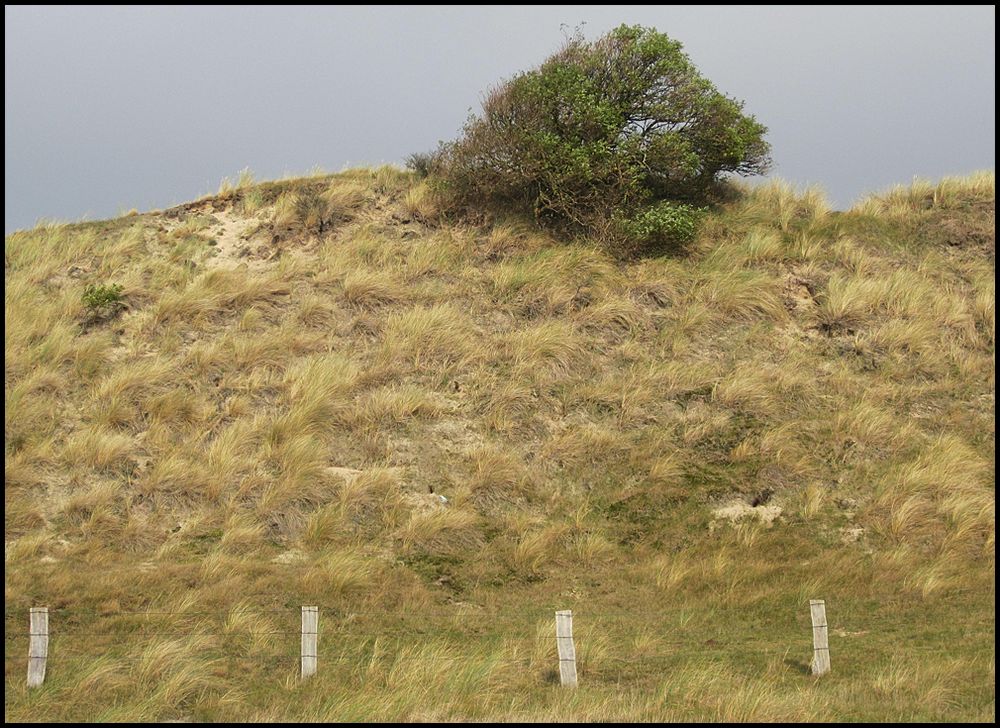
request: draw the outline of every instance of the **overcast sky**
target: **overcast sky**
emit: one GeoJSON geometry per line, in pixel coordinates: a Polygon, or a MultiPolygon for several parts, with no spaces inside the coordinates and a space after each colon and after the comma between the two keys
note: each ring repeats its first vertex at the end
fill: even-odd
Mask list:
{"type": "Polygon", "coordinates": [[[772,175],[825,187],[836,206],[847,206],[864,193],[920,176],[933,178],[995,167],[995,7],[716,7],[595,6],[239,8],[115,7],[5,7],[5,231],[33,225],[39,218],[65,220],[106,218],[125,210],[163,208],[216,190],[221,179],[247,166],[262,180],[319,167],[335,172],[350,165],[401,162],[410,152],[432,150],[439,140],[453,138],[486,89],[518,71],[536,66],[563,43],[562,25],[577,26],[592,40],[622,22],[652,26],[682,42],[693,63],[723,92],[746,102],[746,109],[768,127],[775,162],[772,175]]]}

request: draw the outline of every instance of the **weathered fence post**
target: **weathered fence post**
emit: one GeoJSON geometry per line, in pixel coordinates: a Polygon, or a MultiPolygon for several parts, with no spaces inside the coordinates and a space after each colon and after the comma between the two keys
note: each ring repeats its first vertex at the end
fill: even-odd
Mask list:
{"type": "Polygon", "coordinates": [[[27,676],[27,687],[40,687],[45,679],[48,643],[48,611],[47,607],[30,608],[29,645],[27,676]]]}
{"type": "Polygon", "coordinates": [[[572,633],[572,610],[556,611],[556,634],[559,659],[559,665],[561,685],[565,687],[577,687],[577,678],[575,648],[572,633]]]}
{"type": "Polygon", "coordinates": [[[828,638],[828,627],[824,600],[810,600],[810,610],[813,633],[814,653],[811,666],[813,676],[821,676],[829,672],[831,667],[828,638]]]}
{"type": "Polygon", "coordinates": [[[302,606],[301,611],[301,678],[305,679],[317,673],[318,649],[318,626],[319,606],[302,606]]]}

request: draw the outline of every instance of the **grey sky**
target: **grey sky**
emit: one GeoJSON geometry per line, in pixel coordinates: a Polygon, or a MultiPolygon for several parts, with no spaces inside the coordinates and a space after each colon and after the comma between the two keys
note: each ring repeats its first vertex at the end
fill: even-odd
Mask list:
{"type": "Polygon", "coordinates": [[[591,6],[246,8],[5,7],[5,231],[33,225],[39,218],[66,220],[108,217],[130,208],[163,208],[215,190],[221,179],[249,166],[260,180],[319,166],[334,172],[348,165],[399,161],[455,135],[488,86],[541,62],[564,41],[560,25],[583,25],[590,39],[623,22],[652,26],[682,42],[695,65],[725,93],[746,101],[746,109],[769,127],[775,162],[772,174],[800,184],[820,183],[839,207],[851,204],[860,194],[920,176],[933,178],[995,167],[995,7],[721,7],[591,6]]]}

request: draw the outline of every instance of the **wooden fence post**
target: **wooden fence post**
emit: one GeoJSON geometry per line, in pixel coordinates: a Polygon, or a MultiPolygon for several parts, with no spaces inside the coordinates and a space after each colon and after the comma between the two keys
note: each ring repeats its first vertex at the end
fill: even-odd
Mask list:
{"type": "Polygon", "coordinates": [[[556,611],[556,633],[559,662],[560,678],[562,686],[575,688],[577,684],[577,678],[575,648],[572,633],[572,610],[556,611]]]}
{"type": "Polygon", "coordinates": [[[29,645],[27,676],[27,684],[28,688],[41,686],[45,678],[48,646],[48,611],[47,607],[30,608],[29,645]]]}
{"type": "Polygon", "coordinates": [[[831,667],[828,637],[828,627],[824,600],[810,600],[810,610],[813,633],[814,653],[811,666],[813,676],[821,676],[829,672],[831,667]]]}
{"type": "Polygon", "coordinates": [[[302,606],[301,611],[301,678],[305,679],[317,673],[318,649],[318,628],[319,606],[302,606]]]}

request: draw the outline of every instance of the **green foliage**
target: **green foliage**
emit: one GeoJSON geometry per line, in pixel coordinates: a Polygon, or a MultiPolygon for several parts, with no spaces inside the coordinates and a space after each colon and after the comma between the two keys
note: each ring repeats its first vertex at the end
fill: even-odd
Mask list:
{"type": "Polygon", "coordinates": [[[690,242],[694,238],[701,218],[706,209],[683,203],[662,201],[641,210],[630,218],[621,220],[619,224],[625,238],[645,247],[680,246],[690,242]]]}
{"type": "Polygon", "coordinates": [[[469,206],[500,205],[532,212],[540,222],[556,228],[599,235],[616,244],[629,243],[619,235],[633,227],[684,233],[693,216],[680,207],[661,209],[654,204],[665,199],[699,204],[710,198],[724,173],[760,174],[769,166],[769,146],[763,139],[766,128],[742,111],[742,103],[721,94],[691,63],[677,42],[651,28],[623,25],[594,42],[586,42],[579,34],[536,69],[519,74],[488,93],[481,115],[470,117],[461,139],[442,146],[434,160],[445,182],[460,202],[469,206]],[[637,218],[635,226],[615,224],[615,220],[637,218]]]}
{"type": "Polygon", "coordinates": [[[108,285],[104,284],[91,284],[86,287],[82,296],[82,300],[85,306],[91,311],[98,311],[106,308],[115,307],[122,302],[121,292],[124,290],[121,284],[112,284],[108,285]]]}

